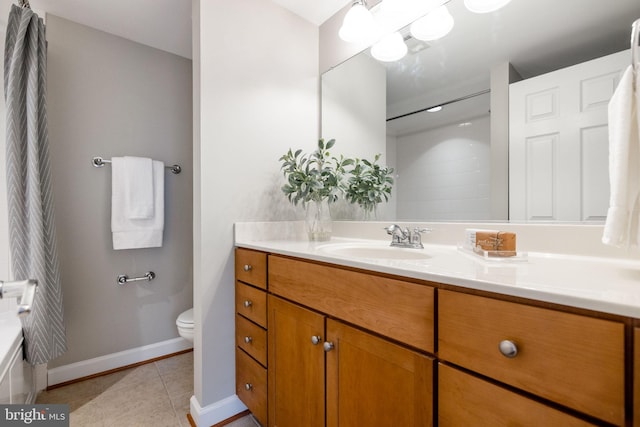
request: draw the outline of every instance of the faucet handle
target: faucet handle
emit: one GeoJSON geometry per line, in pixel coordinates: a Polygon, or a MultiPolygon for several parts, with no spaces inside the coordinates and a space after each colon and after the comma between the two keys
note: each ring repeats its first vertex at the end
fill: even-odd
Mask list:
{"type": "Polygon", "coordinates": [[[387,234],[392,235],[395,233],[400,233],[403,237],[407,236],[409,232],[407,228],[402,229],[399,225],[395,224],[392,224],[383,228],[386,230],[387,234]]]}
{"type": "Polygon", "coordinates": [[[418,233],[420,234],[425,233],[429,233],[433,231],[433,229],[429,228],[423,228],[415,227],[413,230],[414,233],[418,233]]]}

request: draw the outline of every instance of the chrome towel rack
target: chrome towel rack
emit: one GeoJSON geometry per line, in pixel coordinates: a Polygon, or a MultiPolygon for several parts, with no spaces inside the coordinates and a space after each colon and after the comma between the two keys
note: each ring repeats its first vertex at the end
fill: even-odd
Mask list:
{"type": "Polygon", "coordinates": [[[118,285],[122,286],[129,282],[144,281],[150,281],[154,279],[155,279],[156,275],[153,271],[148,271],[142,276],[131,278],[127,275],[123,274],[118,275],[117,277],[117,281],[118,285]]]}
{"type": "MultiPolygon", "coordinates": [[[[95,157],[93,157],[92,162],[93,166],[97,168],[102,168],[105,164],[109,164],[113,162],[109,159],[105,159],[99,156],[95,157]]],[[[182,169],[180,165],[176,164],[169,166],[165,166],[165,168],[170,169],[173,174],[177,174],[181,173],[182,169]]]]}

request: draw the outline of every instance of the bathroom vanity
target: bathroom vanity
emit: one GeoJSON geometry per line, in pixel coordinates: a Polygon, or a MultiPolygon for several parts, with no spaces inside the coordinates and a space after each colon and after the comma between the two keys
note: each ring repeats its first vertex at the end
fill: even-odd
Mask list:
{"type": "MultiPolygon", "coordinates": [[[[553,281],[564,279],[560,272],[548,283],[542,277],[555,260],[536,259],[519,265],[493,265],[448,248],[427,246],[425,259],[383,259],[342,256],[328,250],[341,243],[320,244],[307,242],[239,242],[236,251],[236,393],[263,426],[344,426],[355,425],[450,426],[541,425],[576,426],[599,425],[640,426],[640,390],[640,307],[635,296],[622,305],[613,300],[638,287],[633,276],[611,288],[612,301],[597,300],[587,283],[584,293],[552,289],[553,281]],[[527,285],[530,279],[541,283],[536,290],[527,285]],[[476,268],[473,281],[467,273],[476,268]]],[[[593,264],[593,260],[564,259],[558,265],[566,274],[579,271],[580,262],[593,264]]],[[[615,263],[598,269],[605,276],[616,276],[606,269],[623,270],[622,277],[639,270],[615,263]]],[[[588,281],[589,270],[586,266],[578,280],[588,281]]]]}

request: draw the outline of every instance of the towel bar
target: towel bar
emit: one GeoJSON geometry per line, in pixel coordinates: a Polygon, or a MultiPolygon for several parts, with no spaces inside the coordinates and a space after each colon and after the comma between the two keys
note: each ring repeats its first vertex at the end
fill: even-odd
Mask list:
{"type": "MultiPolygon", "coordinates": [[[[98,168],[102,167],[106,164],[108,164],[112,163],[112,161],[107,159],[103,159],[102,157],[97,156],[92,159],[92,163],[94,167],[98,168]]],[[[164,167],[170,169],[173,174],[180,174],[182,169],[180,165],[176,164],[170,166],[166,166],[164,167]]]]}
{"type": "Polygon", "coordinates": [[[129,282],[142,281],[150,281],[154,279],[155,279],[156,275],[153,271],[148,271],[150,272],[146,272],[143,276],[133,278],[129,278],[129,276],[122,274],[118,275],[117,278],[117,282],[120,286],[124,285],[129,282]]]}

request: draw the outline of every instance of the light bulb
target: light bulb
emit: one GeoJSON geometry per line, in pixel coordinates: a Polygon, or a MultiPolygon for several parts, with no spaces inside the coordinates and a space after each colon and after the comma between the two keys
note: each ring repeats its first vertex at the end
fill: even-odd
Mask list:
{"type": "Polygon", "coordinates": [[[410,29],[411,35],[418,40],[427,41],[436,40],[445,36],[451,31],[454,25],[454,20],[447,8],[444,5],[412,23],[410,29]]]}
{"type": "Polygon", "coordinates": [[[376,38],[377,34],[377,26],[371,13],[362,3],[355,3],[348,11],[344,18],[343,23],[339,31],[339,37],[346,42],[355,43],[361,43],[370,42],[376,38]]]}
{"type": "Polygon", "coordinates": [[[386,62],[390,62],[398,60],[405,56],[408,50],[408,48],[403,39],[402,35],[398,32],[394,32],[384,37],[370,49],[373,57],[380,61],[386,62]]]}
{"type": "Polygon", "coordinates": [[[464,0],[464,3],[467,9],[475,13],[489,13],[497,10],[503,7],[508,4],[512,0],[464,0]]]}
{"type": "Polygon", "coordinates": [[[416,0],[383,0],[380,5],[381,13],[387,13],[410,12],[419,8],[420,8],[420,2],[416,0]]]}

